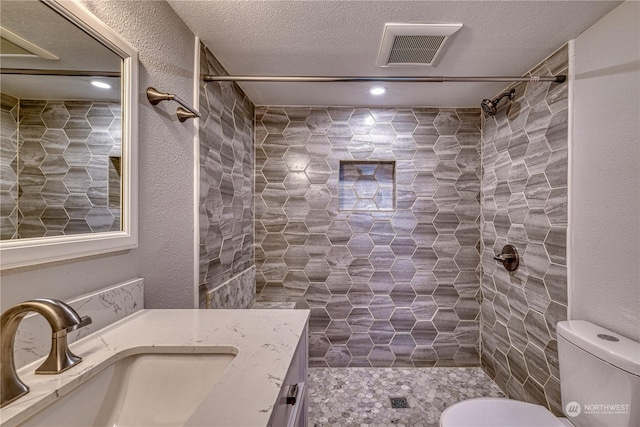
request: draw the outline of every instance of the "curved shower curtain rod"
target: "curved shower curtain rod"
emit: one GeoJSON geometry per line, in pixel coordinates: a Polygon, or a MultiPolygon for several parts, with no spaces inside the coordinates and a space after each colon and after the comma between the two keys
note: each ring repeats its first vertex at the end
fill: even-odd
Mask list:
{"type": "Polygon", "coordinates": [[[440,76],[418,77],[369,77],[347,76],[241,76],[219,75],[209,75],[202,75],[204,82],[221,81],[250,82],[394,82],[417,83],[435,82],[439,83],[448,82],[548,82],[562,83],[566,81],[566,75],[550,76],[508,77],[470,77],[460,76],[452,77],[440,76]]]}

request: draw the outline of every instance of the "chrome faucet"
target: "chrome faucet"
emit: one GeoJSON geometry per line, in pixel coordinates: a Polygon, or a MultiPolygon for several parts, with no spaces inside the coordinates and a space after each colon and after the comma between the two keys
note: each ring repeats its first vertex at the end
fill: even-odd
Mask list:
{"type": "Polygon", "coordinates": [[[35,370],[36,374],[55,374],[65,371],[81,361],[81,357],[75,355],[69,350],[67,340],[67,333],[84,326],[91,324],[91,317],[80,318],[77,312],[65,303],[54,299],[35,299],[20,303],[6,310],[0,317],[0,356],[1,396],[0,407],[3,407],[29,392],[29,388],[19,378],[15,367],[14,354],[14,341],[18,326],[27,313],[36,312],[42,315],[48,322],[52,329],[52,345],[49,355],[43,364],[35,370]]]}

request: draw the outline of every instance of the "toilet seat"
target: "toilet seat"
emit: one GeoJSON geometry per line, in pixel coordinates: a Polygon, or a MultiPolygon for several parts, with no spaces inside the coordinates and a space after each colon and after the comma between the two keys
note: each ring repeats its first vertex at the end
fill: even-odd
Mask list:
{"type": "Polygon", "coordinates": [[[457,403],[444,410],[440,419],[440,427],[567,427],[564,423],[557,418],[543,406],[514,400],[498,398],[474,398],[457,403]]]}

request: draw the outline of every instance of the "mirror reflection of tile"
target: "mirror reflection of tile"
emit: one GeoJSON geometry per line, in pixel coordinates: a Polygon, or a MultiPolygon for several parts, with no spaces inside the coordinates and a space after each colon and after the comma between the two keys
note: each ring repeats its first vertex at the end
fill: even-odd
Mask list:
{"type": "Polygon", "coordinates": [[[339,190],[339,210],[388,211],[393,211],[395,207],[395,161],[340,161],[339,190]]]}
{"type": "Polygon", "coordinates": [[[115,102],[87,101],[33,100],[18,99],[2,93],[2,152],[3,150],[1,239],[32,238],[120,230],[120,199],[121,183],[119,169],[121,150],[120,135],[121,131],[120,104],[115,102]]]}

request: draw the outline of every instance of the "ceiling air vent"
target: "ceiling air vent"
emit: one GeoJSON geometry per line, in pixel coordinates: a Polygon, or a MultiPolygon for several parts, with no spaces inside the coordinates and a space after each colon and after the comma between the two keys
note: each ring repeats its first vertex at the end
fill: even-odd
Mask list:
{"type": "Polygon", "coordinates": [[[463,24],[392,24],[386,23],[377,63],[381,67],[415,65],[429,65],[434,66],[443,49],[448,37],[460,29],[463,24]]]}

